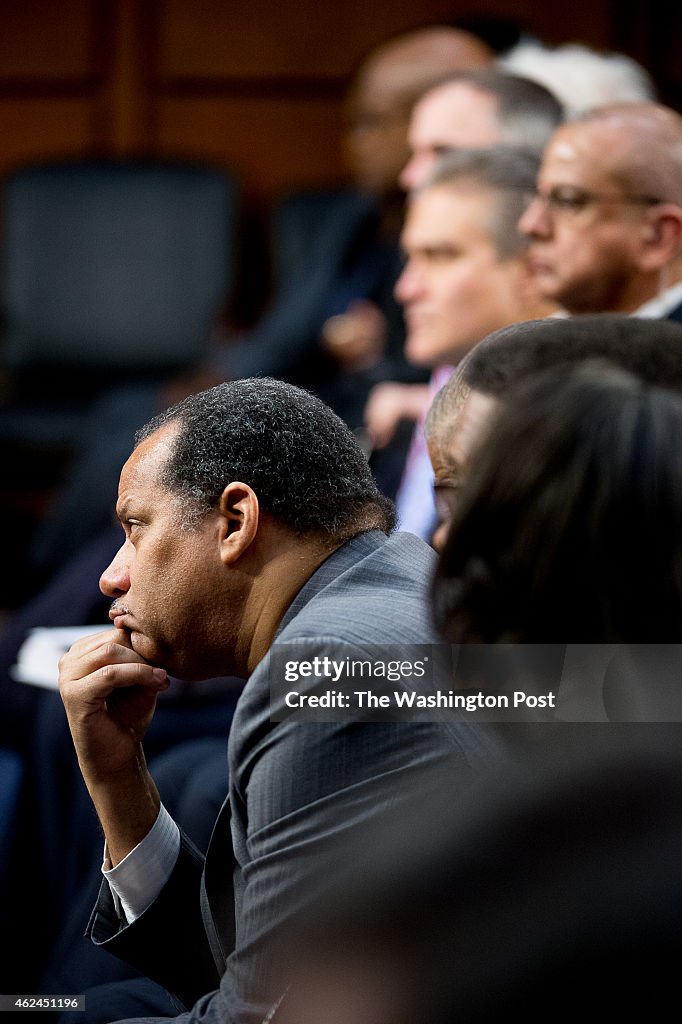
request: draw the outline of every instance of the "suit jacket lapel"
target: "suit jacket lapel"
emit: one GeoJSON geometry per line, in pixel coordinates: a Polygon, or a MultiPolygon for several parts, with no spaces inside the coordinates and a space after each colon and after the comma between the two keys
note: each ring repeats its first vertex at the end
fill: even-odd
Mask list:
{"type": "Polygon", "coordinates": [[[229,799],[225,799],[221,808],[210,839],[201,885],[201,906],[204,925],[216,966],[220,973],[224,973],[226,960],[235,947],[235,907],[233,883],[234,871],[234,858],[231,835],[231,812],[229,799]]]}

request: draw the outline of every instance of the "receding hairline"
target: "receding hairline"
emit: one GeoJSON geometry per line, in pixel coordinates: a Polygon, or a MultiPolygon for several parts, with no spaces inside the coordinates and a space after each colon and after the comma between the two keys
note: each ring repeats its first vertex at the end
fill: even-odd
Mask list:
{"type": "MultiPolygon", "coordinates": [[[[502,141],[509,145],[520,144],[518,124],[534,119],[545,123],[544,141],[539,148],[549,139],[552,130],[562,123],[564,116],[563,105],[553,92],[541,83],[523,75],[490,66],[478,69],[454,72],[436,83],[422,95],[415,105],[415,109],[431,100],[442,101],[449,91],[459,88],[470,89],[482,96],[490,99],[502,141]]],[[[537,140],[533,143],[526,139],[527,131],[521,133],[526,144],[538,148],[537,140]]]]}
{"type": "Polygon", "coordinates": [[[475,73],[462,72],[451,74],[435,84],[422,95],[416,103],[415,108],[425,106],[429,103],[442,100],[449,92],[461,89],[473,91],[492,100],[495,113],[499,114],[499,97],[496,92],[483,86],[476,81],[475,73]]]}
{"type": "Polygon", "coordinates": [[[137,450],[141,445],[158,434],[160,441],[166,434],[168,439],[169,445],[173,443],[181,433],[184,419],[180,412],[155,426],[154,424],[157,417],[152,418],[135,432],[133,446],[133,452],[137,450]]]}
{"type": "Polygon", "coordinates": [[[372,528],[389,533],[396,522],[393,504],[379,492],[362,451],[352,433],[334,411],[310,392],[274,378],[242,378],[196,393],[152,417],[136,434],[135,449],[159,433],[168,439],[157,480],[182,506],[183,528],[192,529],[214,508],[226,486],[235,481],[243,481],[257,494],[262,510],[298,534],[322,534],[341,542],[372,528]],[[329,459],[331,449],[337,457],[329,459]]]}

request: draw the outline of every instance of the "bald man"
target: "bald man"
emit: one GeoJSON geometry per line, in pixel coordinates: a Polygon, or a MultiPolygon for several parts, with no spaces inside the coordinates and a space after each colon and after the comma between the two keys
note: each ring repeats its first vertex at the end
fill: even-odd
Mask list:
{"type": "Polygon", "coordinates": [[[539,173],[537,194],[520,221],[519,228],[530,239],[529,259],[541,293],[573,313],[617,312],[682,320],[682,274],[679,260],[682,243],[682,117],[669,108],[653,103],[624,103],[600,107],[557,129],[546,150],[539,173]]]}

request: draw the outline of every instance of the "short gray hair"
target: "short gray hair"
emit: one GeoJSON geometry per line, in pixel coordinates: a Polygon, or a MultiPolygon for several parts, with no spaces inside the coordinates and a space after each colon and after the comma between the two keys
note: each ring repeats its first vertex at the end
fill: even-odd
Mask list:
{"type": "Polygon", "coordinates": [[[524,147],[514,147],[501,145],[482,149],[467,149],[455,150],[441,157],[424,185],[417,191],[417,195],[433,187],[472,187],[490,192],[494,197],[494,205],[487,228],[495,245],[500,259],[514,259],[527,247],[527,240],[518,232],[517,224],[527,205],[528,197],[534,194],[540,162],[539,155],[524,147]]]}
{"type": "Polygon", "coordinates": [[[538,82],[503,69],[486,68],[481,70],[455,73],[442,80],[428,92],[437,92],[443,87],[465,84],[478,91],[494,98],[496,106],[496,114],[501,144],[528,148],[541,153],[551,136],[564,118],[564,107],[554,93],[538,82]]]}

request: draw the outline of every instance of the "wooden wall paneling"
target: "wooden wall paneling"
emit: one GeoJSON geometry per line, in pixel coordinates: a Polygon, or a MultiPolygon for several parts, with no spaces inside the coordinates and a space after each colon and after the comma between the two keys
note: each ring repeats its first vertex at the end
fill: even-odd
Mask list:
{"type": "Polygon", "coordinates": [[[157,50],[156,45],[158,17],[157,4],[149,0],[100,0],[98,7],[97,34],[97,62],[102,71],[102,86],[93,111],[93,146],[98,151],[121,158],[132,155],[153,154],[155,147],[155,107],[154,100],[157,50]]]}
{"type": "Polygon", "coordinates": [[[307,76],[311,78],[345,78],[368,48],[401,31],[423,24],[444,22],[468,14],[515,17],[524,22],[541,37],[553,42],[577,39],[591,40],[598,45],[608,45],[610,15],[609,0],[573,7],[534,3],[530,0],[478,0],[474,5],[468,0],[422,0],[418,5],[402,0],[368,3],[364,0],[347,0],[341,8],[321,5],[318,0],[281,0],[276,4],[262,0],[192,0],[167,0],[160,6],[160,75],[164,82],[199,78],[209,80],[234,77],[307,76]]]}
{"type": "Polygon", "coordinates": [[[367,47],[406,27],[429,20],[436,10],[440,19],[453,5],[435,0],[422,0],[415,14],[415,5],[401,2],[371,4],[363,0],[346,0],[342,7],[323,6],[318,0],[281,0],[276,4],[255,0],[194,0],[191,6],[180,0],[166,0],[161,11],[160,42],[161,49],[160,72],[164,80],[195,78],[306,76],[310,78],[345,77],[367,47]]]}
{"type": "Polygon", "coordinates": [[[476,0],[472,4],[462,0],[456,0],[450,7],[454,17],[474,14],[514,18],[525,24],[529,32],[548,45],[554,45],[570,42],[582,42],[601,47],[609,47],[611,16],[608,0],[596,0],[588,4],[565,4],[527,0],[476,0]]]}
{"type": "Polygon", "coordinates": [[[57,158],[67,158],[84,155],[89,151],[92,113],[92,103],[88,97],[77,98],[51,97],[40,98],[26,97],[20,99],[0,95],[0,172],[5,173],[22,164],[57,158]]]}
{"type": "MultiPolygon", "coordinates": [[[[416,7],[411,0],[347,0],[340,10],[322,6],[318,0],[170,0],[2,0],[3,30],[0,34],[0,167],[7,168],[19,161],[85,153],[180,156],[215,162],[239,172],[254,195],[270,196],[291,187],[334,184],[345,176],[338,153],[342,126],[342,97],[351,71],[370,46],[407,27],[473,13],[469,0],[424,0],[416,7]]],[[[664,17],[663,1],[626,0],[627,19],[612,0],[570,8],[521,0],[477,0],[474,13],[518,17],[547,42],[579,40],[606,47],[630,42],[640,60],[664,58],[658,73],[680,79],[680,46],[664,46],[668,34],[679,40],[672,13],[664,17]],[[661,18],[666,23],[665,39],[660,32],[661,18]]]]}
{"type": "Polygon", "coordinates": [[[262,199],[296,188],[337,184],[346,177],[342,163],[339,143],[343,121],[340,101],[326,98],[248,97],[213,96],[208,98],[159,99],[159,152],[164,155],[208,160],[232,169],[238,174],[247,193],[262,199]]]}
{"type": "Polygon", "coordinates": [[[4,92],[14,84],[31,83],[33,88],[43,88],[55,83],[87,83],[97,72],[92,63],[92,32],[97,12],[98,0],[3,0],[1,7],[2,27],[0,34],[0,90],[4,92]]]}
{"type": "Polygon", "coordinates": [[[99,5],[96,0],[67,0],[31,2],[4,0],[2,7],[2,29],[0,43],[0,170],[7,171],[20,164],[83,155],[89,151],[92,143],[92,116],[94,100],[101,88],[102,74],[96,46],[99,5]]]}

